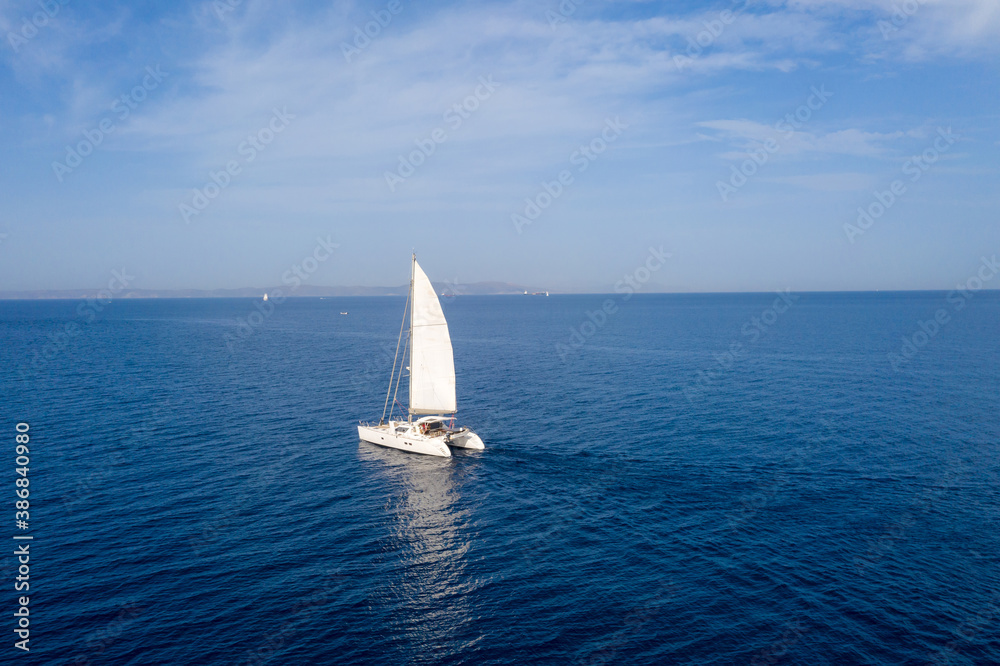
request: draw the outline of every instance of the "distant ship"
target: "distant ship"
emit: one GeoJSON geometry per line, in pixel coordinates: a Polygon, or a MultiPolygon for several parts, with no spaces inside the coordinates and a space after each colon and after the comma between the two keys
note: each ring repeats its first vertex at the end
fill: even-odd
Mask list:
{"type": "Polygon", "coordinates": [[[526,290],[525,289],[524,294],[525,295],[542,296],[542,295],[546,296],[550,296],[548,291],[540,292],[532,292],[531,294],[526,290]]]}
{"type": "Polygon", "coordinates": [[[268,301],[268,295],[266,292],[263,297],[263,301],[266,302],[268,301]]]}

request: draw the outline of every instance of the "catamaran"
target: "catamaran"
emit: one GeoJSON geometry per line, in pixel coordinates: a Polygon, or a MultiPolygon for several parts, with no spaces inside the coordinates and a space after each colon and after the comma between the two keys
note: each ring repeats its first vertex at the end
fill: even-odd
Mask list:
{"type": "Polygon", "coordinates": [[[446,319],[432,284],[417,262],[414,254],[412,258],[410,289],[406,303],[382,417],[377,424],[361,422],[358,427],[359,437],[366,442],[412,452],[444,457],[452,456],[449,446],[484,450],[482,439],[468,427],[454,427],[454,415],[457,409],[453,350],[446,319]],[[393,418],[393,409],[404,369],[409,371],[409,402],[406,420],[393,418]],[[404,329],[409,313],[409,330],[404,329]],[[399,353],[401,344],[403,348],[402,358],[399,353]]]}

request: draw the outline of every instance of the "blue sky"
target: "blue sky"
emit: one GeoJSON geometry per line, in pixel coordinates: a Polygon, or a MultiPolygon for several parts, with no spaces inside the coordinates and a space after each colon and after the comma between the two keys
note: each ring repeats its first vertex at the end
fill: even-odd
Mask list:
{"type": "Polygon", "coordinates": [[[435,281],[507,281],[560,291],[609,291],[660,246],[672,256],[645,288],[669,291],[948,289],[975,273],[981,257],[1000,252],[997,179],[1000,151],[1000,5],[993,0],[766,0],[744,2],[541,1],[537,2],[219,2],[123,3],[0,0],[0,290],[104,287],[115,270],[127,269],[134,288],[212,288],[279,285],[285,271],[313,254],[318,238],[330,238],[340,246],[309,278],[314,285],[394,285],[406,281],[411,248],[435,281]],[[858,227],[859,209],[875,212],[866,228],[858,227]]]}

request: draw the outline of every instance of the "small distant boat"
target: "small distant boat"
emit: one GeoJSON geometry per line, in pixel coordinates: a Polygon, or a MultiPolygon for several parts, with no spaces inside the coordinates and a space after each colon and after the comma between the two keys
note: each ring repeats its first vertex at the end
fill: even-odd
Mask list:
{"type": "Polygon", "coordinates": [[[268,301],[268,295],[266,292],[263,297],[263,301],[266,302],[268,301]]]}
{"type": "Polygon", "coordinates": [[[348,312],[344,311],[340,312],[340,315],[348,315],[348,312]]]}
{"type": "Polygon", "coordinates": [[[449,446],[481,450],[485,448],[481,438],[470,429],[453,427],[454,415],[457,411],[454,357],[448,327],[438,298],[428,277],[417,263],[414,253],[412,260],[410,291],[404,310],[404,326],[408,310],[410,323],[405,346],[402,341],[407,331],[401,326],[396,354],[403,345],[403,357],[394,361],[382,417],[377,424],[361,423],[358,427],[359,436],[364,441],[387,447],[446,458],[452,456],[449,446]],[[409,370],[409,403],[407,420],[393,420],[389,399],[396,403],[393,382],[397,391],[404,370],[409,370]]]}

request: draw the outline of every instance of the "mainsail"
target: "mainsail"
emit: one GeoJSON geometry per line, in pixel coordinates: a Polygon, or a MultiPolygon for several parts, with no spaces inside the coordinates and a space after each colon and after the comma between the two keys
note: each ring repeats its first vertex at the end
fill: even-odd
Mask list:
{"type": "Polygon", "coordinates": [[[409,412],[413,414],[433,414],[452,413],[456,411],[455,377],[453,351],[446,320],[437,296],[429,279],[414,258],[413,267],[411,318],[409,412]]]}

